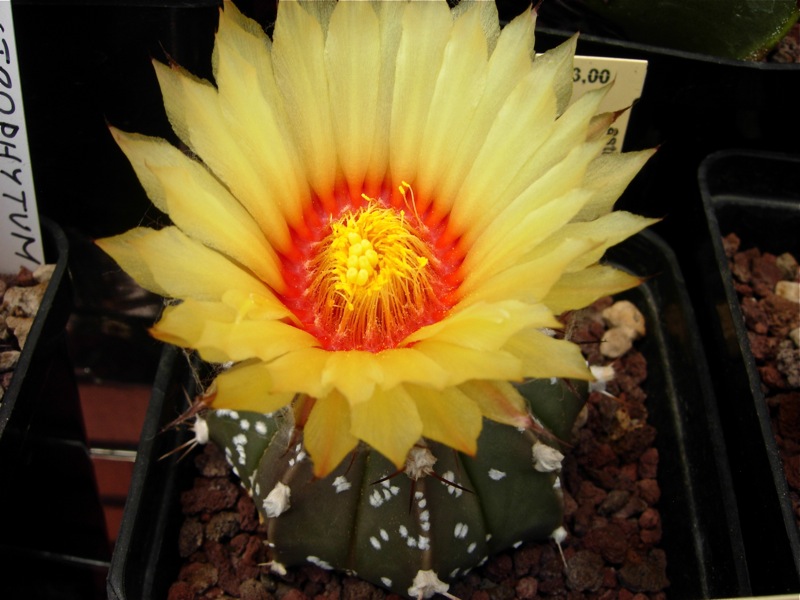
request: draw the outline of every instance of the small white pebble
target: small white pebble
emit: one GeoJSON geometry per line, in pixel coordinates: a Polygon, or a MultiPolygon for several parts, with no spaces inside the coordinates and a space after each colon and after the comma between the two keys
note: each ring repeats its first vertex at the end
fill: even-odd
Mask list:
{"type": "Polygon", "coordinates": [[[629,301],[623,300],[615,303],[602,311],[602,315],[606,322],[613,327],[627,327],[636,334],[634,338],[644,336],[646,332],[645,320],[642,314],[634,304],[629,301]]]}
{"type": "Polygon", "coordinates": [[[800,282],[794,281],[789,281],[781,280],[783,281],[778,281],[775,287],[775,294],[792,302],[800,304],[800,282]]]}
{"type": "Polygon", "coordinates": [[[632,348],[632,343],[633,337],[630,330],[626,327],[612,327],[606,331],[600,344],[600,353],[609,358],[618,358],[632,348]]]}

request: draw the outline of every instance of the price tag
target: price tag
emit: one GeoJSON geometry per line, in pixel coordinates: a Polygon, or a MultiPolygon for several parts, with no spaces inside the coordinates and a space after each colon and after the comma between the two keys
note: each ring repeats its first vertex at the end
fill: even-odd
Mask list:
{"type": "Polygon", "coordinates": [[[0,273],[14,274],[23,266],[33,271],[44,259],[25,120],[10,0],[0,0],[0,273]]]}
{"type": "Polygon", "coordinates": [[[573,102],[587,92],[613,82],[613,84],[600,106],[600,112],[611,112],[626,109],[608,129],[609,141],[603,152],[608,153],[620,152],[628,125],[633,103],[641,96],[647,69],[647,61],[643,60],[624,59],[601,57],[575,56],[573,74],[573,102]]]}

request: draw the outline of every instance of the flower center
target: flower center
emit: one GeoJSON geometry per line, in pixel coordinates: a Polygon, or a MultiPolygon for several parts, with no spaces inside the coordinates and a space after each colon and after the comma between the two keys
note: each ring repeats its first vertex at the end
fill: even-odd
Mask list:
{"type": "Polygon", "coordinates": [[[430,309],[441,306],[436,293],[436,274],[431,262],[435,260],[428,247],[407,220],[404,212],[379,206],[373,199],[366,198],[367,205],[353,212],[348,212],[331,224],[330,232],[320,243],[310,265],[312,276],[308,291],[314,310],[316,323],[331,349],[357,349],[375,351],[395,346],[414,330],[430,320],[425,318],[430,309]]]}

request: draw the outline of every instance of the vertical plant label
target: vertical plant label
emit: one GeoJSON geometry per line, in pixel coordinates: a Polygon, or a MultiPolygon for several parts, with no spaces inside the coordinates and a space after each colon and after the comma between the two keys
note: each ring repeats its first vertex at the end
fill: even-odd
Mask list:
{"type": "Polygon", "coordinates": [[[0,0],[0,273],[16,273],[22,266],[32,270],[43,263],[44,258],[25,120],[11,6],[10,0],[0,0]]]}
{"type": "Polygon", "coordinates": [[[611,88],[599,107],[602,112],[623,111],[607,131],[608,141],[602,153],[615,153],[621,151],[633,104],[642,94],[647,68],[647,61],[643,60],[611,58],[606,57],[575,56],[573,72],[573,102],[589,91],[613,83],[611,88]]]}

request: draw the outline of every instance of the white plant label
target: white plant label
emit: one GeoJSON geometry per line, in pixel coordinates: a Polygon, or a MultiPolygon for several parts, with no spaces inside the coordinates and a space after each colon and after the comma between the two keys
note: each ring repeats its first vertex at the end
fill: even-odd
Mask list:
{"type": "Polygon", "coordinates": [[[44,261],[39,219],[36,202],[24,111],[10,0],[0,0],[0,273],[16,274],[22,266],[33,270],[44,261]]]}
{"type": "Polygon", "coordinates": [[[647,70],[647,61],[642,60],[581,56],[575,56],[573,72],[573,102],[589,91],[599,88],[612,82],[614,83],[600,106],[600,112],[624,111],[609,128],[607,133],[609,138],[603,153],[613,153],[621,151],[633,104],[641,95],[647,70]]]}

